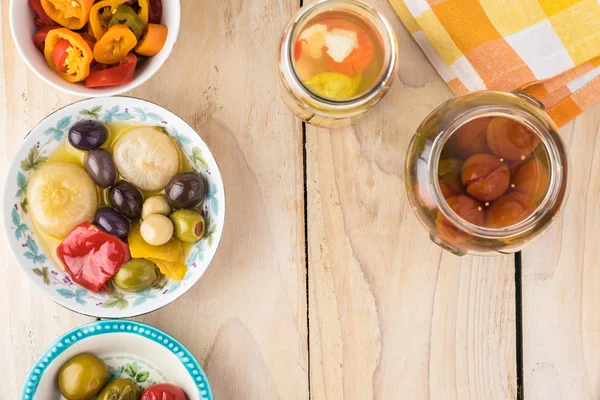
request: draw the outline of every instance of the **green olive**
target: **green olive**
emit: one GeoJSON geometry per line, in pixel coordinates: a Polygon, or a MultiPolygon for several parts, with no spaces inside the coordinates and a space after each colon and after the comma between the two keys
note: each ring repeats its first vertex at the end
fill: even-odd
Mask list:
{"type": "Polygon", "coordinates": [[[90,400],[98,393],[107,382],[109,378],[109,374],[107,366],[101,359],[94,355],[89,353],[81,353],[68,360],[62,367],[59,373],[58,382],[61,394],[68,400],[90,400]]]}
{"type": "Polygon", "coordinates": [[[177,210],[170,215],[170,218],[173,223],[175,233],[175,237],[184,242],[191,243],[198,242],[204,234],[205,226],[205,221],[202,215],[198,211],[188,209],[186,210],[177,210]]]}
{"type": "Polygon", "coordinates": [[[153,285],[157,280],[159,275],[155,264],[145,259],[131,259],[119,269],[119,270],[112,278],[115,285],[125,291],[132,292],[138,292],[146,289],[153,285]]]}
{"type": "Polygon", "coordinates": [[[96,398],[96,400],[139,400],[141,396],[141,392],[138,385],[126,379],[116,379],[108,384],[99,394],[96,398]]]}

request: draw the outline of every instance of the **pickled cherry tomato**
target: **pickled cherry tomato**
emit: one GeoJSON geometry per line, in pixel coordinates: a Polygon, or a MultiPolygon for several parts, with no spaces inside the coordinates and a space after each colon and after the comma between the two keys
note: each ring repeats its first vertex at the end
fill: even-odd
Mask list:
{"type": "MultiPolygon", "coordinates": [[[[469,196],[459,195],[446,199],[447,203],[456,214],[463,219],[473,224],[482,226],[484,222],[484,213],[480,204],[469,196]]],[[[446,242],[452,244],[467,236],[468,235],[454,225],[440,212],[438,212],[436,223],[440,238],[446,242]]]]}
{"type": "Polygon", "coordinates": [[[452,154],[463,158],[467,158],[476,154],[488,152],[488,147],[486,134],[488,129],[488,126],[492,118],[477,118],[459,127],[448,139],[446,145],[448,149],[452,154]]]}
{"type": "Polygon", "coordinates": [[[331,35],[336,35],[349,37],[356,41],[355,47],[347,57],[342,62],[337,62],[325,52],[324,54],[327,60],[328,64],[332,71],[341,73],[350,76],[363,72],[369,65],[374,57],[375,51],[373,42],[367,33],[357,25],[345,20],[337,19],[330,19],[323,21],[331,35]]]}
{"type": "Polygon", "coordinates": [[[530,215],[534,208],[532,207],[533,201],[529,196],[518,192],[511,192],[498,199],[486,210],[485,217],[485,223],[488,228],[501,228],[516,224],[522,221],[530,215]]]}
{"type": "Polygon", "coordinates": [[[459,195],[452,197],[448,198],[446,201],[450,208],[463,219],[473,224],[478,225],[482,225],[484,222],[484,214],[482,208],[479,203],[475,200],[467,196],[463,195],[459,195]]]}
{"type": "Polygon", "coordinates": [[[539,139],[537,135],[525,126],[514,120],[504,117],[495,117],[489,124],[487,131],[487,143],[492,152],[499,157],[511,160],[523,160],[531,154],[539,144],[539,139]]]}
{"type": "Polygon", "coordinates": [[[463,163],[457,159],[440,159],[438,167],[438,176],[440,188],[444,198],[455,196],[463,193],[464,191],[460,176],[463,163]]]}
{"type": "Polygon", "coordinates": [[[512,181],[514,191],[528,195],[533,203],[536,204],[545,196],[549,186],[549,179],[547,169],[543,163],[537,159],[531,159],[519,167],[512,181]]]}
{"type": "Polygon", "coordinates": [[[509,186],[510,182],[510,172],[507,165],[497,157],[489,154],[477,154],[466,160],[462,168],[461,175],[461,181],[466,188],[466,192],[477,200],[486,201],[495,200],[505,193],[509,186]]]}

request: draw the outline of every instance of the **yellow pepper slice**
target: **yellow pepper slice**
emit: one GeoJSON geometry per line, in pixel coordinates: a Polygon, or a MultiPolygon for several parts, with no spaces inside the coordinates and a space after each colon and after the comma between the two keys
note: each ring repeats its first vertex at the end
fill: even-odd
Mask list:
{"type": "Polygon", "coordinates": [[[148,0],[138,0],[138,4],[140,8],[138,15],[145,25],[148,25],[149,19],[149,4],[148,0]]]}
{"type": "Polygon", "coordinates": [[[157,265],[162,274],[168,278],[174,280],[182,280],[187,272],[187,268],[184,262],[180,259],[174,262],[151,258],[146,259],[150,261],[157,265]]]}
{"type": "Polygon", "coordinates": [[[41,0],[42,7],[48,16],[57,23],[69,29],[76,30],[83,28],[89,19],[90,11],[94,3],[94,0],[41,0]]]}
{"type": "Polygon", "coordinates": [[[338,72],[323,72],[313,77],[305,82],[307,86],[315,92],[323,96],[333,99],[348,99],[354,97],[357,93],[360,81],[338,72]]]}
{"type": "Polygon", "coordinates": [[[97,62],[105,64],[115,64],[122,60],[137,44],[137,40],[134,34],[127,26],[121,25],[115,25],[110,28],[95,45],[93,50],[94,56],[97,62]]]}
{"type": "Polygon", "coordinates": [[[93,5],[90,12],[89,20],[93,35],[99,41],[106,32],[109,24],[112,17],[120,5],[128,1],[126,0],[103,0],[93,5]]]}
{"type": "Polygon", "coordinates": [[[57,28],[49,31],[45,42],[44,55],[47,62],[51,69],[61,76],[61,78],[69,82],[79,82],[84,80],[90,75],[90,67],[93,60],[93,54],[89,45],[82,36],[78,33],[65,28],[57,28]],[[52,58],[53,50],[60,39],[65,39],[69,41],[72,46],[66,51],[69,53],[65,62],[67,66],[67,71],[63,73],[58,70],[52,58]]]}
{"type": "Polygon", "coordinates": [[[132,258],[143,258],[152,259],[156,264],[155,260],[159,260],[171,262],[176,262],[180,259],[182,250],[182,242],[179,240],[174,238],[165,244],[158,246],[149,245],[141,236],[139,224],[135,224],[132,228],[128,236],[129,247],[132,258]]]}

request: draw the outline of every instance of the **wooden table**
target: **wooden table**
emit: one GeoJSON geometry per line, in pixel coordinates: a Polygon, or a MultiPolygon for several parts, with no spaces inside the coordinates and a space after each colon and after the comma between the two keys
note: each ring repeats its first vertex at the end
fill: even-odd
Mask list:
{"type": "MultiPolygon", "coordinates": [[[[203,278],[187,295],[164,309],[138,319],[172,333],[192,350],[207,371],[216,399],[329,399],[514,399],[522,391],[525,399],[600,399],[600,211],[600,104],[562,129],[571,154],[571,196],[561,218],[546,235],[521,254],[494,258],[454,257],[432,244],[411,210],[404,191],[403,168],[408,143],[419,122],[451,94],[384,0],[372,1],[390,18],[401,45],[400,67],[395,85],[381,105],[364,121],[351,128],[332,131],[306,126],[294,119],[279,99],[275,75],[277,47],[282,29],[299,5],[298,0],[209,1],[182,0],[182,24],[179,42],[165,66],[150,82],[128,94],[154,101],[184,117],[207,142],[221,166],[227,190],[227,224],[219,253],[203,278]]],[[[21,271],[0,239],[0,339],[2,399],[16,399],[31,363],[56,336],[90,320],[49,302],[21,271]]],[[[46,85],[28,70],[13,45],[8,23],[9,0],[1,0],[0,125],[1,171],[6,171],[21,139],[38,121],[57,108],[77,100],[46,85]]]]}

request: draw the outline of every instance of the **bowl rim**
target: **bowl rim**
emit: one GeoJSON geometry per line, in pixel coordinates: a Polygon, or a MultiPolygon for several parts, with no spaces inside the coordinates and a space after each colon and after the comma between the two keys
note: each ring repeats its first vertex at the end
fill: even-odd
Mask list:
{"type": "Polygon", "coordinates": [[[169,26],[169,30],[173,30],[174,34],[173,45],[167,48],[163,60],[157,63],[147,75],[140,78],[139,76],[128,83],[111,87],[106,87],[99,91],[83,86],[81,90],[71,89],[71,83],[68,87],[59,84],[49,79],[37,68],[31,63],[25,51],[16,39],[17,35],[15,24],[16,2],[25,2],[25,0],[10,0],[9,9],[9,22],[12,39],[15,46],[21,58],[30,70],[40,79],[47,84],[65,93],[81,97],[94,98],[117,96],[141,86],[154,76],[164,65],[170,56],[178,40],[181,24],[181,5],[180,0],[169,0],[169,4],[172,5],[175,16],[175,23],[173,27],[169,26]]]}
{"type": "Polygon", "coordinates": [[[5,175],[4,183],[2,185],[3,192],[0,201],[0,216],[4,226],[4,234],[13,259],[22,271],[43,294],[47,298],[62,307],[78,314],[94,318],[100,318],[111,320],[136,317],[146,315],[159,310],[173,303],[188,293],[206,272],[212,263],[220,247],[226,224],[227,208],[226,191],[224,182],[218,162],[198,132],[182,118],[173,112],[151,101],[131,96],[120,96],[82,99],[58,108],[44,117],[24,136],[19,145],[5,175]],[[135,310],[135,308],[124,309],[116,316],[105,315],[100,313],[90,314],[80,311],[72,307],[67,302],[62,302],[54,298],[35,281],[30,275],[26,273],[24,265],[17,255],[11,240],[11,222],[9,213],[5,206],[13,201],[8,201],[8,193],[9,179],[17,161],[17,156],[23,152],[27,144],[27,139],[33,131],[37,129],[41,124],[55,114],[76,104],[99,101],[109,101],[127,99],[149,104],[162,109],[172,115],[196,134],[198,138],[206,147],[215,164],[223,194],[221,210],[222,216],[222,225],[214,242],[215,248],[212,257],[206,263],[206,267],[192,284],[181,289],[180,293],[157,307],[143,312],[131,312],[126,310],[135,310]]]}
{"type": "Polygon", "coordinates": [[[30,368],[22,385],[20,400],[32,400],[36,392],[42,377],[47,368],[66,350],[80,341],[103,334],[122,333],[138,335],[163,347],[173,354],[188,372],[198,391],[198,395],[201,400],[214,400],[212,390],[207,375],[198,361],[189,349],[171,335],[151,325],[135,321],[117,319],[115,320],[101,320],[88,323],[75,328],[58,337],[45,348],[30,368]],[[204,384],[205,388],[199,385],[204,384]],[[183,361],[184,357],[188,361],[183,361]]]}

